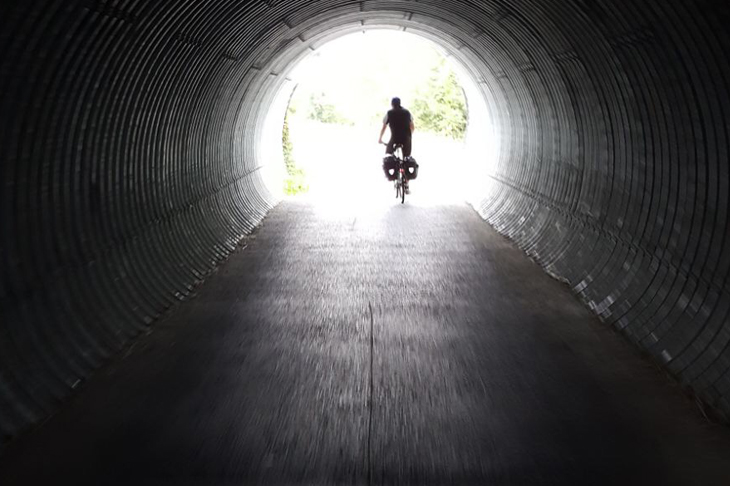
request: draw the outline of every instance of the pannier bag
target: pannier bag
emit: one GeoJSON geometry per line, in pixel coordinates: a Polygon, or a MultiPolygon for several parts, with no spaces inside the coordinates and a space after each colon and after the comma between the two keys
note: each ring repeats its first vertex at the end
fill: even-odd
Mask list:
{"type": "Polygon", "coordinates": [[[417,178],[418,174],[419,165],[413,157],[407,157],[404,162],[404,164],[406,171],[406,180],[414,180],[417,178]]]}
{"type": "Polygon", "coordinates": [[[382,167],[386,177],[390,181],[395,181],[397,178],[397,159],[391,155],[384,158],[382,167]]]}

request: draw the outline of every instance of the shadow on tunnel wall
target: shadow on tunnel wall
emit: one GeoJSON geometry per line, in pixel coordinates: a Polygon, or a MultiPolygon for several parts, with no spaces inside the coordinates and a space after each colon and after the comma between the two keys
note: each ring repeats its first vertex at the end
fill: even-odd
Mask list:
{"type": "Polygon", "coordinates": [[[260,143],[264,122],[292,64],[329,37],[375,25],[402,28],[435,38],[466,64],[490,110],[501,141],[498,161],[485,176],[484,194],[473,204],[482,216],[568,285],[602,318],[647,352],[719,414],[730,414],[730,252],[728,242],[730,64],[729,7],[709,0],[589,1],[581,0],[387,1],[300,0],[274,1],[113,0],[26,1],[7,0],[0,5],[0,142],[2,149],[2,193],[0,197],[0,435],[6,440],[50,414],[81,381],[193,289],[261,220],[278,199],[266,186],[260,143]]]}

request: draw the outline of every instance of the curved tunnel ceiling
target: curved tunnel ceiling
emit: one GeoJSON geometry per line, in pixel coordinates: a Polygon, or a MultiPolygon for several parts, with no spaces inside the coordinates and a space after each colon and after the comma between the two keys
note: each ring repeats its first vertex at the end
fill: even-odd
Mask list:
{"type": "Polygon", "coordinates": [[[331,36],[374,25],[402,27],[438,40],[465,64],[481,89],[501,140],[499,159],[485,178],[485,192],[474,206],[484,218],[515,241],[555,276],[567,282],[597,314],[650,354],[717,411],[730,413],[728,196],[729,64],[728,8],[711,1],[657,0],[642,2],[487,0],[482,1],[310,0],[33,1],[10,1],[0,5],[0,144],[2,152],[0,323],[0,434],[7,438],[48,415],[90,372],[192,290],[250,232],[277,200],[262,182],[261,136],[266,116],[293,63],[331,36]]]}

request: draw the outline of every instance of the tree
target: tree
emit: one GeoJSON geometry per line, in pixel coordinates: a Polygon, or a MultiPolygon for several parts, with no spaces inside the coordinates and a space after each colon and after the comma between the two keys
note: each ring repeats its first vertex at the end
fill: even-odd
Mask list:
{"type": "Polygon", "coordinates": [[[293,156],[293,148],[290,137],[289,122],[289,116],[293,110],[288,110],[286,114],[282,131],[282,148],[287,174],[284,183],[284,192],[288,195],[294,195],[307,192],[309,188],[306,179],[306,175],[303,170],[297,166],[293,156]]]}
{"type": "Polygon", "coordinates": [[[425,89],[418,90],[412,106],[416,124],[419,130],[429,131],[456,139],[463,139],[467,128],[467,110],[464,95],[456,74],[444,58],[433,68],[425,89]]]}
{"type": "Polygon", "coordinates": [[[353,123],[341,114],[339,112],[333,104],[326,101],[326,96],[323,92],[319,94],[311,94],[309,102],[309,113],[308,118],[323,123],[345,125],[352,125],[353,123]]]}

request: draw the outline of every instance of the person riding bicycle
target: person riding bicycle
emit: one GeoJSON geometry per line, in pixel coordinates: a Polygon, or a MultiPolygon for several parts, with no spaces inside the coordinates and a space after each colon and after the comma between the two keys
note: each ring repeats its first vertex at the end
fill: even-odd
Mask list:
{"type": "MultiPolygon", "coordinates": [[[[409,164],[418,165],[411,159],[412,145],[412,134],[415,129],[413,118],[410,112],[401,106],[401,101],[399,97],[394,97],[391,102],[392,108],[385,116],[383,120],[383,125],[379,139],[379,144],[384,144],[383,137],[387,127],[390,127],[391,136],[390,140],[386,146],[386,153],[387,157],[384,161],[383,170],[388,180],[395,180],[395,174],[390,173],[395,171],[393,153],[394,155],[396,145],[401,145],[403,157],[409,164]]],[[[410,193],[408,178],[403,182],[406,195],[410,193]]]]}
{"type": "Polygon", "coordinates": [[[412,150],[412,133],[416,130],[411,113],[406,109],[402,107],[400,98],[394,97],[391,102],[392,108],[385,116],[383,120],[383,124],[378,143],[383,144],[383,137],[388,126],[390,127],[391,134],[391,138],[386,147],[386,154],[391,155],[394,153],[394,148],[396,144],[403,144],[403,157],[410,157],[412,150]]]}

